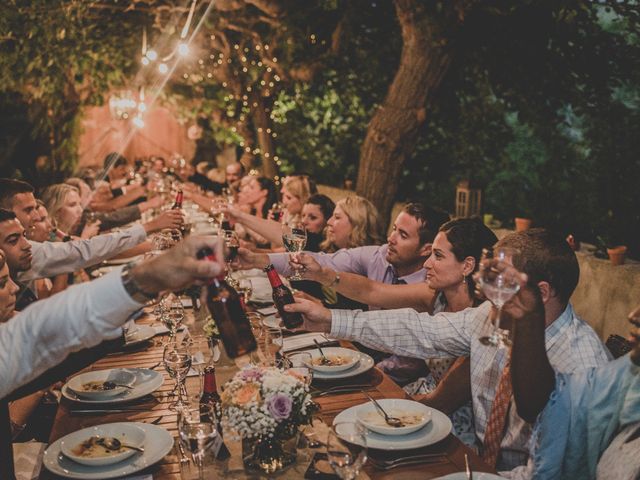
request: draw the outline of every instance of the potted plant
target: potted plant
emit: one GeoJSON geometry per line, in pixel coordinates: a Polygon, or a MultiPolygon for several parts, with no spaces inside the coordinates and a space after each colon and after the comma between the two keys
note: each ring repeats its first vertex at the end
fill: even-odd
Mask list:
{"type": "Polygon", "coordinates": [[[514,221],[515,223],[515,231],[518,232],[525,231],[531,228],[532,221],[531,218],[523,217],[515,217],[514,221]]]}
{"type": "Polygon", "coordinates": [[[623,265],[624,263],[627,250],[627,246],[617,244],[616,242],[612,242],[609,236],[601,235],[596,238],[596,247],[594,251],[594,256],[598,258],[606,259],[608,258],[613,266],[623,265]]]}

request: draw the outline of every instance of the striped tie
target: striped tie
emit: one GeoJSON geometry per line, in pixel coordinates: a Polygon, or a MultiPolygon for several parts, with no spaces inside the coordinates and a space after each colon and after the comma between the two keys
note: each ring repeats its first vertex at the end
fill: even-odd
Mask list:
{"type": "Polygon", "coordinates": [[[483,459],[486,463],[492,467],[496,466],[501,441],[504,435],[504,430],[508,411],[512,394],[512,388],[510,372],[511,355],[511,351],[509,351],[507,360],[500,379],[485,432],[483,459]]]}

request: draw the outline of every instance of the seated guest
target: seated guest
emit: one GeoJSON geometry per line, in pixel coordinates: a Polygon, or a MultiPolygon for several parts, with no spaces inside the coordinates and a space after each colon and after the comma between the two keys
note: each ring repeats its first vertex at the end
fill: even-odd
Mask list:
{"type": "Polygon", "coordinates": [[[236,161],[231,163],[227,165],[225,169],[225,173],[226,187],[237,193],[239,189],[241,179],[246,175],[246,170],[244,166],[241,162],[236,161]]]}
{"type": "Polygon", "coordinates": [[[90,238],[98,234],[100,228],[100,224],[99,220],[92,223],[85,224],[79,232],[79,228],[83,212],[83,207],[78,189],[68,184],[55,184],[46,188],[42,193],[41,198],[44,203],[56,226],[64,235],[77,235],[81,238],[86,239],[90,238]]]}
{"type": "MultiPolygon", "coordinates": [[[[328,332],[333,338],[358,341],[372,348],[423,359],[469,356],[471,364],[471,384],[475,430],[483,458],[490,466],[497,466],[498,470],[510,470],[527,462],[531,427],[511,405],[511,392],[509,350],[483,344],[479,339],[493,332],[490,303],[486,302],[476,308],[468,308],[460,312],[442,312],[432,315],[410,309],[364,312],[345,310],[328,310],[317,304],[303,299],[296,299],[296,303],[285,307],[289,311],[296,311],[304,314],[306,330],[328,332]]],[[[593,329],[577,317],[568,301],[578,282],[579,268],[575,254],[562,237],[542,229],[533,229],[508,235],[498,242],[497,246],[517,248],[520,252],[517,266],[541,291],[544,308],[545,346],[551,364],[556,372],[570,373],[605,364],[609,359],[609,354],[593,329]]],[[[510,329],[511,325],[505,319],[500,328],[510,329]]]]}
{"type": "MultiPolygon", "coordinates": [[[[311,256],[301,255],[292,262],[303,267],[303,277],[319,282],[324,285],[335,283],[336,274],[340,279],[335,286],[337,292],[360,302],[382,308],[397,308],[408,307],[431,313],[446,312],[458,312],[479,304],[474,296],[475,284],[471,275],[478,270],[482,249],[492,247],[497,241],[496,235],[477,218],[463,218],[450,221],[442,225],[434,239],[430,255],[423,265],[427,273],[426,282],[407,285],[389,285],[352,273],[337,272],[328,267],[321,267],[311,256]]],[[[469,361],[467,357],[458,358],[433,358],[426,361],[429,375],[405,386],[405,390],[416,399],[447,413],[451,413],[455,434],[466,443],[474,444],[473,419],[470,399],[469,370],[469,361]]],[[[379,362],[378,367],[391,372],[394,376],[398,376],[400,368],[397,356],[379,362]]],[[[412,372],[406,372],[408,378],[412,372]]]]}
{"type": "Polygon", "coordinates": [[[638,456],[640,449],[640,307],[630,313],[632,352],[603,366],[572,373],[555,372],[545,349],[544,313],[543,298],[535,283],[522,281],[520,293],[505,306],[505,315],[511,317],[513,324],[513,348],[511,372],[515,402],[519,414],[531,422],[537,420],[533,435],[529,460],[526,466],[515,469],[508,476],[515,479],[600,479],[640,479],[640,460],[638,456]]]}
{"type": "Polygon", "coordinates": [[[283,185],[281,191],[282,204],[284,208],[284,215],[282,219],[274,219],[286,223],[301,216],[303,206],[307,201],[311,194],[315,193],[314,189],[317,191],[314,183],[311,183],[309,177],[305,175],[287,176],[283,181],[283,185]]]}
{"type": "Polygon", "coordinates": [[[276,200],[277,196],[274,181],[265,177],[258,177],[252,176],[248,182],[243,186],[238,195],[238,204],[249,207],[250,213],[261,218],[267,218],[269,209],[276,200]]]}
{"type": "Polygon", "coordinates": [[[118,196],[124,193],[122,189],[126,184],[129,172],[129,167],[127,159],[123,156],[116,152],[111,152],[104,157],[103,164],[103,168],[104,176],[108,182],[109,182],[114,196],[118,196]]]}

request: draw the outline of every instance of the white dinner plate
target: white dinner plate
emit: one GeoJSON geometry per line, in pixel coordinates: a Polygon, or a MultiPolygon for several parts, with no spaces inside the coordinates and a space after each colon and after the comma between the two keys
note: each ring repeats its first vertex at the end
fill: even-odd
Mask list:
{"type": "MultiPolygon", "coordinates": [[[[351,368],[337,372],[321,372],[314,370],[313,375],[313,379],[326,380],[332,380],[352,377],[368,371],[374,366],[374,362],[373,358],[366,354],[355,350],[351,350],[354,355],[359,355],[359,361],[351,368]]],[[[300,358],[296,358],[296,354],[293,354],[289,357],[295,366],[301,366],[300,358]]],[[[305,352],[310,353],[310,351],[306,351],[305,352]]],[[[327,349],[332,347],[326,347],[327,349]]]]}
{"type": "Polygon", "coordinates": [[[123,369],[131,372],[136,375],[136,379],[133,385],[133,389],[127,389],[122,393],[112,397],[96,399],[89,399],[78,396],[65,384],[61,390],[63,396],[70,400],[81,403],[92,404],[113,404],[127,402],[142,397],[151,393],[161,387],[164,383],[164,379],[162,374],[153,370],[145,369],[132,368],[130,369],[123,369]]]}
{"type": "Polygon", "coordinates": [[[126,423],[116,423],[100,425],[79,430],[64,437],[60,440],[60,446],[62,454],[77,463],[93,467],[111,465],[121,462],[137,453],[133,448],[109,449],[103,446],[97,446],[97,449],[102,450],[106,455],[93,457],[80,455],[74,450],[92,437],[111,438],[117,439],[123,445],[127,445],[135,447],[144,447],[145,435],[144,431],[132,423],[126,423]]]}
{"type": "Polygon", "coordinates": [[[383,415],[377,410],[375,405],[371,402],[361,405],[357,412],[358,421],[366,428],[370,431],[384,435],[407,435],[423,428],[431,421],[432,409],[421,403],[412,400],[404,399],[380,399],[378,402],[389,416],[402,418],[402,414],[411,414],[420,416],[422,420],[416,423],[400,427],[393,427],[385,423],[383,415]],[[376,420],[375,422],[370,421],[372,414],[376,420]]]}
{"type": "MultiPolygon", "coordinates": [[[[482,472],[473,472],[473,480],[504,480],[504,477],[494,474],[482,472]]],[[[468,478],[465,472],[458,472],[439,477],[434,480],[467,480],[468,478]]]]}
{"type": "MultiPolygon", "coordinates": [[[[427,446],[439,442],[448,436],[452,428],[452,424],[448,416],[441,412],[435,409],[431,409],[431,421],[423,428],[415,432],[404,435],[398,436],[381,435],[367,430],[366,435],[367,447],[391,451],[412,449],[427,446]]],[[[344,422],[357,423],[357,412],[361,405],[357,405],[343,411],[335,417],[333,424],[344,422]]]]}
{"type": "Polygon", "coordinates": [[[134,332],[129,331],[126,336],[126,342],[123,347],[128,347],[139,344],[148,340],[152,338],[156,335],[156,330],[149,325],[138,325],[136,330],[132,331],[134,332]]]}
{"type": "MultiPolygon", "coordinates": [[[[109,479],[132,474],[149,467],[159,461],[173,449],[174,439],[166,429],[151,424],[134,422],[131,424],[143,430],[145,435],[144,448],[144,453],[138,453],[118,463],[104,466],[87,466],[79,464],[61,454],[61,442],[77,432],[68,435],[52,443],[44,452],[43,463],[48,470],[55,474],[66,478],[86,480],[96,480],[109,479]]],[[[93,426],[84,430],[91,431],[93,426]]],[[[102,427],[115,424],[103,424],[102,427]]]]}
{"type": "Polygon", "coordinates": [[[121,394],[130,389],[137,379],[135,374],[127,369],[117,368],[115,369],[109,369],[89,371],[73,376],[66,384],[69,390],[80,397],[87,399],[104,399],[113,397],[121,394]],[[83,387],[87,382],[105,382],[110,381],[117,385],[111,390],[102,389],[93,391],[94,390],[85,391],[83,387]]]}

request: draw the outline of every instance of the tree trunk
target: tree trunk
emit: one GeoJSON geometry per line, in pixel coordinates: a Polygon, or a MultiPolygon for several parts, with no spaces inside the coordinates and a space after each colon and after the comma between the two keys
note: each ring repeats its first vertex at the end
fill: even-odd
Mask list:
{"type": "Polygon", "coordinates": [[[449,38],[442,37],[442,28],[434,29],[434,21],[421,0],[395,0],[396,12],[402,30],[403,45],[399,67],[383,103],[371,119],[361,151],[357,185],[357,193],[369,199],[378,208],[384,222],[388,222],[395,197],[403,164],[415,147],[420,127],[425,122],[427,109],[431,103],[451,62],[452,46],[449,38]]]}

